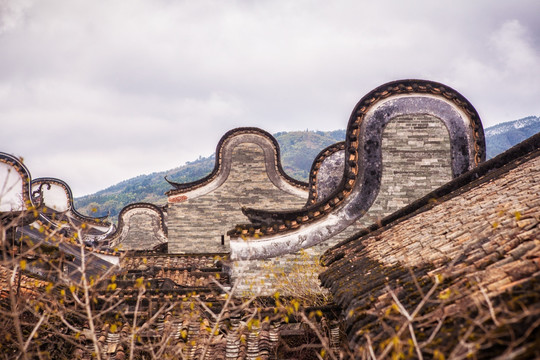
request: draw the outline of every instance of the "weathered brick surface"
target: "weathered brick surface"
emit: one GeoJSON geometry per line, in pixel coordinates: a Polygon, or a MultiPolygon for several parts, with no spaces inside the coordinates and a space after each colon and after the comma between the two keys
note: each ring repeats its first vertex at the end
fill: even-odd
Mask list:
{"type": "Polygon", "coordinates": [[[118,236],[112,244],[123,250],[140,250],[151,249],[155,246],[168,241],[162,229],[160,215],[153,209],[142,207],[135,207],[122,214],[122,219],[123,225],[118,236]]]}
{"type": "Polygon", "coordinates": [[[231,170],[227,180],[217,189],[204,195],[178,203],[169,204],[169,217],[168,221],[169,237],[169,253],[198,253],[223,252],[228,250],[228,239],[225,235],[225,244],[221,246],[221,237],[237,224],[247,222],[246,218],[241,211],[242,206],[260,208],[280,209],[297,208],[301,207],[306,203],[307,191],[304,197],[292,195],[281,190],[272,183],[267,175],[265,159],[262,148],[255,144],[244,143],[239,145],[233,150],[231,170]]]}
{"type": "MultiPolygon", "coordinates": [[[[462,329],[462,318],[476,325],[479,336],[469,331],[465,337],[477,341],[474,348],[490,359],[502,353],[501,348],[492,344],[491,339],[520,338],[520,344],[532,341],[529,349],[523,348],[523,353],[537,348],[534,341],[538,336],[533,331],[538,320],[538,281],[540,274],[540,155],[537,150],[522,158],[516,158],[501,168],[494,167],[486,170],[486,175],[464,186],[455,181],[454,190],[444,196],[435,204],[429,204],[387,226],[345,244],[325,254],[322,261],[330,267],[320,275],[323,284],[330,289],[346,315],[345,325],[349,336],[349,344],[359,358],[368,337],[356,334],[367,334],[373,339],[386,339],[380,336],[386,329],[392,329],[395,324],[382,319],[384,311],[396,303],[389,294],[389,289],[399,294],[399,300],[407,309],[415,309],[420,300],[425,301],[428,296],[418,296],[418,289],[414,284],[429,284],[423,289],[426,295],[428,286],[436,289],[424,311],[418,315],[423,333],[436,335],[434,344],[445,345],[449,354],[462,338],[455,332],[433,330],[441,315],[450,328],[462,329]],[[380,317],[365,322],[366,314],[375,314],[380,317]],[[530,335],[517,332],[530,328],[530,335]]],[[[526,358],[538,358],[538,353],[529,352],[526,358]]],[[[512,347],[512,342],[500,342],[512,347]]],[[[373,348],[378,349],[378,344],[374,341],[373,348]]]]}
{"type": "MultiPolygon", "coordinates": [[[[270,259],[237,261],[233,269],[233,277],[242,283],[238,286],[239,292],[258,292],[266,294],[275,292],[276,280],[275,273],[290,273],[293,268],[298,269],[297,265],[306,261],[306,251],[315,263],[321,254],[331,247],[351,236],[359,230],[385,216],[390,214],[417,199],[436,189],[452,179],[450,159],[450,143],[447,129],[441,121],[436,118],[425,115],[418,116],[405,116],[396,118],[389,123],[384,132],[382,145],[383,157],[383,172],[379,194],[373,205],[365,216],[336,236],[301,253],[290,254],[270,259]]],[[[309,268],[305,278],[313,278],[318,275],[309,268]]]]}
{"type": "Polygon", "coordinates": [[[383,172],[379,194],[376,200],[364,218],[360,219],[359,225],[365,225],[376,222],[378,218],[386,216],[441,186],[452,179],[452,175],[450,159],[450,144],[447,130],[442,122],[435,118],[425,115],[423,116],[409,116],[396,118],[387,126],[383,134],[383,172]]]}

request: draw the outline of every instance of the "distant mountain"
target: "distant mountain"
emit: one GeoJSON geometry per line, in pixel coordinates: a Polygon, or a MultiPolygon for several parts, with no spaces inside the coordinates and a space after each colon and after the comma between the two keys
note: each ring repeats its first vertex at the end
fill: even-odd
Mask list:
{"type": "MultiPolygon", "coordinates": [[[[74,200],[76,209],[85,215],[100,216],[110,214],[111,220],[116,221],[118,214],[123,207],[130,203],[137,202],[148,202],[163,206],[167,200],[164,193],[172,188],[164,179],[165,175],[170,180],[177,182],[190,182],[201,178],[209,174],[215,166],[215,153],[208,157],[201,157],[197,160],[188,162],[184,165],[167,171],[157,172],[147,175],[141,175],[122,182],[91,195],[80,197],[74,200]]],[[[315,157],[321,150],[330,145],[345,139],[345,130],[324,131],[309,131],[280,132],[273,135],[280,145],[282,165],[286,173],[295,178],[307,182],[311,165],[315,157]]]]}
{"type": "Polygon", "coordinates": [[[485,129],[486,144],[487,150],[487,157],[491,158],[528,138],[533,135],[540,132],[540,117],[530,116],[525,118],[514,121],[506,122],[485,129]]]}
{"type": "MultiPolygon", "coordinates": [[[[122,182],[93,194],[75,199],[75,207],[84,214],[91,215],[105,215],[109,213],[112,220],[116,221],[118,214],[123,207],[130,203],[137,202],[149,202],[163,206],[166,202],[165,192],[172,188],[164,179],[164,175],[176,182],[190,182],[202,178],[212,171],[215,161],[215,154],[208,157],[201,157],[197,160],[189,162],[179,167],[169,170],[136,177],[122,182]]],[[[307,181],[312,162],[317,154],[326,147],[332,144],[345,139],[345,130],[325,131],[309,131],[280,132],[273,135],[280,145],[283,169],[291,176],[302,181],[307,181]]],[[[540,117],[531,116],[518,120],[499,124],[485,129],[487,153],[488,158],[493,157],[540,131],[540,117]]]]}

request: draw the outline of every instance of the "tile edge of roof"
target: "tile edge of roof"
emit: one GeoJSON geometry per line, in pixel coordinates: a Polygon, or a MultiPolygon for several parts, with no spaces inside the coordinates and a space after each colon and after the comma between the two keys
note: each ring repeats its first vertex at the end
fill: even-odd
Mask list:
{"type": "Polygon", "coordinates": [[[540,132],[525,140],[493,158],[482,163],[480,165],[456,178],[453,179],[442,186],[382,219],[379,223],[370,225],[353,235],[328,249],[320,258],[320,262],[322,266],[327,267],[342,258],[344,254],[332,254],[345,245],[370,235],[373,235],[388,229],[397,224],[445,202],[452,198],[461,194],[489,180],[502,175],[513,169],[519,165],[539,156],[540,156],[540,132]]]}

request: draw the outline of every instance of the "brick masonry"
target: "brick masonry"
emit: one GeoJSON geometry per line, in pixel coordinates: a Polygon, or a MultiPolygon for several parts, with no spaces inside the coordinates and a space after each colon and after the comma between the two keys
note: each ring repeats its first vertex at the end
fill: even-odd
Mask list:
{"type": "Polygon", "coordinates": [[[454,180],[438,191],[441,197],[437,203],[424,202],[413,210],[402,212],[400,218],[380,229],[376,229],[325,253],[321,261],[328,267],[320,276],[322,283],[332,291],[345,316],[343,325],[348,335],[350,349],[354,351],[354,358],[366,357],[361,348],[383,349],[379,341],[392,338],[397,321],[401,325],[404,318],[384,316],[385,311],[397,303],[408,309],[421,309],[420,301],[426,305],[417,315],[415,329],[422,329],[417,334],[431,334],[430,341],[442,353],[453,355],[460,351],[471,357],[493,358],[501,354],[515,353],[515,348],[504,350],[518,338],[523,358],[538,358],[537,334],[532,330],[538,322],[540,257],[540,134],[480,166],[465,177],[454,180]],[[475,344],[465,350],[457,345],[465,338],[474,340],[475,344]],[[417,285],[422,283],[423,294],[419,297],[417,285]],[[493,343],[494,338],[511,340],[493,343]],[[437,323],[442,320],[444,324],[440,332],[437,323]],[[430,287],[433,291],[432,296],[426,295],[430,287]],[[370,339],[380,339],[369,344],[370,339]],[[475,325],[468,328],[464,323],[475,325]],[[464,332],[448,330],[454,328],[464,332]]]}
{"type": "Polygon", "coordinates": [[[221,253],[229,250],[229,240],[225,234],[236,225],[248,222],[241,210],[242,206],[248,207],[277,209],[292,209],[301,207],[305,204],[307,197],[307,190],[304,196],[298,196],[285,192],[274,185],[268,176],[266,166],[276,166],[266,162],[263,150],[259,145],[252,143],[241,143],[232,150],[231,168],[230,173],[224,183],[215,190],[200,196],[192,198],[186,198],[183,202],[169,203],[168,215],[169,253],[221,253]],[[225,244],[221,245],[221,236],[225,236],[225,244]]]}
{"type": "Polygon", "coordinates": [[[167,238],[161,223],[162,221],[160,212],[148,205],[134,204],[123,210],[120,216],[121,221],[118,232],[113,238],[112,245],[123,250],[144,250],[151,249],[160,244],[167,242],[167,238]]]}
{"type": "MultiPolygon", "coordinates": [[[[329,248],[351,236],[362,228],[397,210],[443,185],[452,179],[450,155],[450,143],[448,131],[442,122],[433,116],[422,115],[396,117],[384,129],[382,147],[383,171],[380,190],[377,198],[365,216],[339,234],[328,240],[303,251],[265,260],[244,260],[235,262],[233,268],[233,277],[241,282],[237,289],[241,293],[270,294],[279,289],[282,293],[287,290],[283,285],[289,281],[282,274],[291,274],[293,267],[296,273],[302,264],[306,269],[304,281],[317,286],[317,281],[318,272],[313,269],[320,255],[329,248]]],[[[336,171],[343,171],[341,167],[329,167],[336,171]]]]}

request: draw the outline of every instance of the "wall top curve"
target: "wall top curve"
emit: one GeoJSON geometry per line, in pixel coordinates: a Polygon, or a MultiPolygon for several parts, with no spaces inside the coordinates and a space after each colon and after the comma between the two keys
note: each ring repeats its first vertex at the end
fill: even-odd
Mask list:
{"type": "Polygon", "coordinates": [[[32,189],[37,189],[32,192],[34,193],[42,195],[44,205],[54,209],[53,204],[48,204],[47,191],[51,189],[52,186],[57,186],[64,192],[65,198],[62,200],[66,203],[64,211],[60,210],[57,212],[65,212],[69,211],[70,215],[81,222],[91,224],[102,226],[109,226],[112,224],[107,220],[108,215],[97,217],[93,217],[81,214],[75,209],[72,191],[67,183],[60,179],[48,177],[44,177],[40,178],[34,179],[31,182],[32,189]]]}
{"type": "Polygon", "coordinates": [[[294,179],[285,173],[281,164],[280,149],[277,140],[269,133],[261,129],[253,127],[239,127],[231,130],[224,134],[218,143],[216,149],[215,164],[212,172],[208,175],[196,181],[185,183],[179,183],[165,179],[170,184],[175,187],[166,193],[167,196],[181,194],[201,188],[213,182],[220,177],[226,178],[230,169],[230,155],[232,151],[230,145],[234,147],[242,143],[255,143],[265,150],[265,157],[267,172],[270,169],[276,169],[278,179],[270,179],[274,181],[282,181],[288,186],[304,191],[308,190],[308,183],[294,179]]]}
{"type": "MultiPolygon", "coordinates": [[[[368,210],[378,193],[382,171],[381,143],[383,130],[389,121],[394,117],[406,114],[419,114],[432,115],[440,119],[448,129],[450,138],[453,177],[457,177],[470,170],[485,160],[485,143],[483,127],[478,113],[469,101],[454,89],[436,82],[424,80],[398,80],[381,85],[370,92],[357,103],[352,112],[347,126],[345,148],[345,163],[343,177],[339,185],[329,196],[301,209],[289,211],[279,211],[252,209],[243,209],[244,213],[253,224],[239,225],[228,233],[234,239],[241,237],[249,239],[250,247],[261,248],[255,252],[264,253],[263,248],[275,248],[277,244],[271,243],[274,239],[292,249],[311,246],[333,236],[368,210]],[[312,223],[317,229],[307,230],[312,223]]],[[[242,248],[248,245],[231,240],[231,251],[238,245],[237,258],[249,258],[251,250],[242,248]]]]}
{"type": "Polygon", "coordinates": [[[306,205],[311,205],[315,203],[319,200],[321,200],[319,196],[318,181],[320,177],[320,170],[323,163],[335,154],[341,151],[345,151],[345,141],[341,141],[331,145],[323,149],[319,153],[315,158],[310,170],[309,177],[309,192],[308,199],[306,205]]]}

